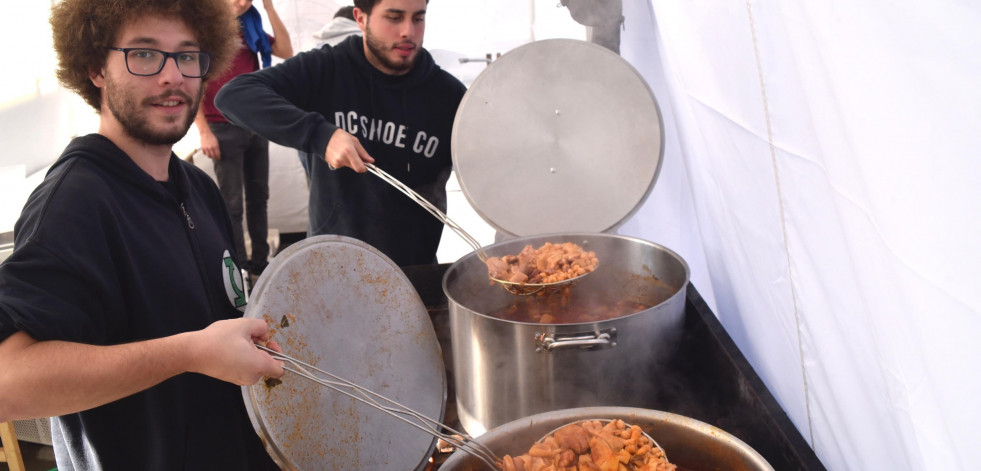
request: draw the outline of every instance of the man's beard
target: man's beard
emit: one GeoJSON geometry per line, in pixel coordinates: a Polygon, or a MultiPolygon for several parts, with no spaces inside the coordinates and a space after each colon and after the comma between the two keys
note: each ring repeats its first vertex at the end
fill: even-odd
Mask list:
{"type": "MultiPolygon", "coordinates": [[[[181,91],[166,92],[166,96],[170,97],[177,96],[184,100],[189,106],[189,112],[179,128],[157,131],[151,127],[142,109],[151,106],[153,102],[160,100],[164,96],[146,98],[142,102],[142,106],[138,105],[132,90],[122,86],[115,86],[111,77],[107,76],[107,106],[127,134],[133,138],[149,145],[173,145],[182,139],[186,134],[195,117],[205,88],[200,86],[197,95],[194,99],[181,91]]],[[[174,116],[175,120],[180,118],[174,116]]]]}
{"type": "Polygon", "coordinates": [[[397,62],[390,60],[385,53],[387,47],[371,33],[370,25],[366,25],[365,31],[366,43],[369,50],[384,66],[393,71],[403,72],[411,70],[418,56],[418,52],[405,62],[397,62]]]}

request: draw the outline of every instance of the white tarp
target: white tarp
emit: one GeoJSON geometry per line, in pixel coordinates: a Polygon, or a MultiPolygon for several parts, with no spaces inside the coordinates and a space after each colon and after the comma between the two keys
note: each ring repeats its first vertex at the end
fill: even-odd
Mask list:
{"type": "Polygon", "coordinates": [[[823,462],[831,470],[973,469],[981,459],[978,438],[981,338],[981,248],[981,161],[981,110],[980,6],[966,2],[827,2],[626,0],[622,55],[647,75],[663,105],[680,151],[667,155],[665,164],[680,158],[672,184],[672,200],[650,202],[625,229],[656,241],[664,231],[698,239],[704,251],[718,317],[823,462]]]}

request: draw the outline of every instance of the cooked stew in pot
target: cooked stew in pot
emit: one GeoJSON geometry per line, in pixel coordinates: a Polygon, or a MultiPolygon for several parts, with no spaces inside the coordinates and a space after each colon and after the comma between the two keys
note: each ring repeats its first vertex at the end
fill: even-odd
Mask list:
{"type": "Polygon", "coordinates": [[[655,305],[627,299],[612,299],[608,296],[596,294],[581,294],[574,290],[566,289],[559,293],[539,296],[523,296],[515,297],[512,303],[505,308],[489,313],[490,316],[510,321],[545,324],[556,324],[594,322],[621,317],[642,311],[655,305]]]}
{"type": "Polygon", "coordinates": [[[621,420],[612,420],[605,424],[598,420],[589,420],[564,426],[538,442],[532,444],[528,452],[516,457],[505,455],[502,462],[503,471],[558,471],[562,470],[593,471],[676,471],[676,467],[668,462],[662,450],[644,434],[639,426],[629,426],[621,420]]]}

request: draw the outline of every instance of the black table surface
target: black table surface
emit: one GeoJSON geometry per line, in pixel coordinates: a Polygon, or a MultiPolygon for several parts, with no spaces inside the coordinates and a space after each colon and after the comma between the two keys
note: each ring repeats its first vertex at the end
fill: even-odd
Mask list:
{"type": "MultiPolygon", "coordinates": [[[[757,451],[777,470],[825,470],[824,466],[727,333],[695,288],[689,283],[685,307],[683,332],[677,353],[658,377],[660,392],[650,399],[650,408],[690,417],[715,426],[735,436],[757,451]]],[[[428,309],[443,352],[443,359],[447,369],[448,392],[444,423],[459,429],[453,381],[448,302],[442,287],[442,277],[450,264],[402,267],[428,309]]],[[[447,457],[438,453],[434,457],[436,469],[447,457]]]]}

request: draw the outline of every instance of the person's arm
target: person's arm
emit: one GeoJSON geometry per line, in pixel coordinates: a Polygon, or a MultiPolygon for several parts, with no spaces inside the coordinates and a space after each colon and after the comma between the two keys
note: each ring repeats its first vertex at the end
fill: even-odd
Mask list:
{"type": "MultiPolygon", "coordinates": [[[[256,348],[252,342],[263,343],[267,341],[267,325],[263,320],[242,318],[215,322],[205,329],[157,339],[112,346],[97,346],[61,341],[37,341],[21,330],[0,343],[0,422],[21,419],[56,416],[93,408],[142,391],[176,375],[187,372],[199,373],[240,385],[253,384],[263,377],[281,377],[283,373],[282,363],[256,348]]],[[[269,347],[279,350],[273,341],[269,347]]]]}
{"type": "Polygon", "coordinates": [[[285,59],[293,56],[293,51],[289,34],[286,28],[275,9],[273,4],[273,0],[263,0],[263,6],[273,30],[273,36],[275,39],[271,45],[272,54],[283,59],[285,59]]]}
{"type": "Polygon", "coordinates": [[[238,76],[221,87],[215,99],[215,105],[229,121],[278,144],[320,156],[336,168],[346,166],[361,172],[366,171],[362,162],[374,162],[355,137],[339,128],[320,113],[305,111],[320,99],[318,94],[328,93],[320,88],[329,80],[326,76],[333,66],[330,55],[317,51],[302,53],[276,66],[238,76]],[[328,149],[328,142],[333,149],[328,149]]]}
{"type": "Polygon", "coordinates": [[[199,132],[201,149],[203,154],[214,160],[221,160],[220,147],[217,139],[211,130],[205,116],[204,106],[199,106],[194,122],[199,132]]]}

